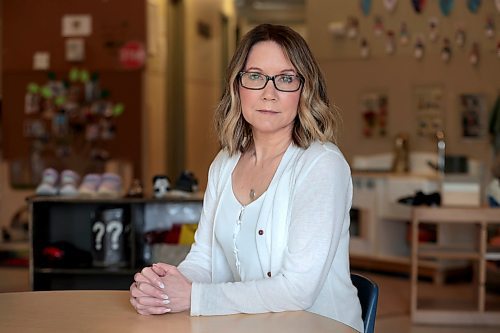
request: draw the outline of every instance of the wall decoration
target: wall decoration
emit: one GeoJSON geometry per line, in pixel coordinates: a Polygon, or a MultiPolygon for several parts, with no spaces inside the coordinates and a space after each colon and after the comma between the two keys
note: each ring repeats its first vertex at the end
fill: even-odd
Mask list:
{"type": "Polygon", "coordinates": [[[423,12],[425,6],[426,0],[412,0],[412,4],[413,8],[417,14],[419,14],[423,12]]]}
{"type": "Polygon", "coordinates": [[[400,27],[400,31],[399,36],[400,34],[399,40],[401,45],[406,45],[409,43],[410,37],[408,29],[406,22],[402,22],[400,27]]]}
{"type": "Polygon", "coordinates": [[[145,63],[146,59],[146,52],[143,43],[136,41],[128,41],[120,48],[119,53],[119,60],[121,64],[124,68],[133,70],[134,69],[139,69],[143,67],[145,63]]]}
{"type": "Polygon", "coordinates": [[[386,93],[376,92],[370,92],[362,95],[361,98],[360,103],[363,126],[362,133],[365,138],[373,137],[387,137],[388,102],[388,98],[386,93]]]}
{"type": "Polygon", "coordinates": [[[471,65],[476,66],[478,65],[480,58],[479,44],[476,42],[474,42],[471,47],[471,49],[469,55],[469,61],[471,65]]]}
{"type": "Polygon", "coordinates": [[[64,15],[62,18],[62,31],[61,33],[63,37],[81,37],[90,36],[92,32],[92,16],[87,14],[88,15],[64,15]]]}
{"type": "Polygon", "coordinates": [[[49,52],[45,52],[39,51],[40,52],[35,52],[33,56],[33,70],[48,70],[50,67],[50,54],[49,52]]]}
{"type": "Polygon", "coordinates": [[[355,39],[358,35],[359,31],[359,21],[357,17],[353,16],[349,16],[347,20],[347,25],[346,30],[347,37],[351,39],[355,39]]]}
{"type": "Polygon", "coordinates": [[[444,16],[449,16],[453,8],[454,2],[454,0],[440,0],[439,3],[440,8],[441,12],[444,16]]]}
{"type": "Polygon", "coordinates": [[[463,138],[476,139],[485,137],[486,131],[486,103],[485,96],[480,94],[462,94],[459,96],[461,124],[461,134],[463,138]]]}
{"type": "Polygon", "coordinates": [[[368,42],[366,38],[362,38],[361,40],[360,47],[360,54],[362,58],[368,58],[370,54],[370,50],[368,42]]]}
{"type": "Polygon", "coordinates": [[[360,5],[362,13],[366,16],[368,16],[370,12],[372,3],[372,0],[360,0],[360,5]]]}
{"type": "Polygon", "coordinates": [[[479,9],[481,4],[481,0],[467,0],[467,6],[470,12],[472,13],[476,13],[479,9]]]}
{"type": "Polygon", "coordinates": [[[385,48],[386,53],[390,55],[395,53],[396,44],[395,41],[395,35],[393,31],[392,30],[388,30],[386,33],[386,37],[385,48]]]}
{"type": "Polygon", "coordinates": [[[395,10],[398,0],[384,0],[383,2],[384,6],[387,10],[387,11],[392,12],[395,10]]]}
{"type": "Polygon", "coordinates": [[[457,46],[462,47],[465,45],[466,38],[466,34],[464,29],[462,27],[458,27],[455,33],[455,42],[457,46]]]}
{"type": "Polygon", "coordinates": [[[68,38],[65,42],[65,57],[66,61],[73,62],[80,62],[84,60],[85,58],[85,48],[84,39],[80,38],[68,38]]]}
{"type": "Polygon", "coordinates": [[[437,41],[437,40],[439,36],[439,30],[438,32],[439,20],[435,17],[431,17],[428,22],[429,29],[429,33],[428,36],[430,41],[433,42],[437,41]]]}
{"type": "Polygon", "coordinates": [[[485,33],[486,37],[491,38],[493,38],[495,34],[495,24],[492,16],[488,16],[486,19],[485,28],[485,33]]]}
{"type": "Polygon", "coordinates": [[[443,61],[443,62],[447,63],[450,61],[452,53],[451,46],[451,44],[448,38],[444,38],[443,41],[443,47],[441,51],[441,58],[443,61]]]}
{"type": "Polygon", "coordinates": [[[425,50],[425,46],[424,46],[422,37],[420,36],[416,38],[416,41],[414,47],[414,53],[413,51],[414,56],[417,60],[421,60],[423,58],[425,50]]]}
{"type": "Polygon", "coordinates": [[[377,15],[374,19],[374,24],[373,29],[375,36],[380,37],[384,32],[384,24],[381,16],[377,15]]]}
{"type": "Polygon", "coordinates": [[[444,125],[443,112],[444,95],[443,90],[440,86],[419,86],[414,89],[414,105],[416,116],[416,122],[417,126],[416,130],[418,137],[435,137],[436,132],[443,129],[444,125]]]}
{"type": "Polygon", "coordinates": [[[48,79],[44,84],[29,83],[24,100],[24,109],[25,117],[23,127],[23,136],[29,139],[32,144],[32,154],[40,159],[44,156],[50,156],[58,159],[70,157],[74,167],[84,167],[86,163],[103,162],[102,156],[109,156],[108,152],[104,150],[104,142],[115,139],[116,127],[116,119],[124,112],[124,105],[111,100],[109,91],[100,88],[98,73],[90,74],[86,69],[72,68],[66,77],[59,80],[53,72],[48,73],[48,79]]]}

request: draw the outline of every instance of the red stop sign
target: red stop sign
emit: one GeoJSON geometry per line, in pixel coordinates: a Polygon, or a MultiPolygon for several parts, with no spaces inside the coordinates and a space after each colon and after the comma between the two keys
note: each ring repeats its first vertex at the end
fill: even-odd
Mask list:
{"type": "Polygon", "coordinates": [[[120,62],[124,68],[131,69],[137,69],[143,67],[146,57],[144,46],[141,42],[135,41],[129,41],[121,47],[119,54],[119,58],[120,62]]]}

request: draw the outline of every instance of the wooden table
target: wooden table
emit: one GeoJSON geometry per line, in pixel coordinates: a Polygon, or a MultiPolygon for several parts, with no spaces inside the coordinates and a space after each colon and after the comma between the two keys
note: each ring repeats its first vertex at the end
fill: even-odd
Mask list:
{"type": "Polygon", "coordinates": [[[356,331],[348,326],[334,320],[304,311],[247,315],[243,314],[224,316],[190,317],[186,312],[182,313],[150,316],[143,316],[136,313],[129,302],[129,293],[125,291],[40,291],[36,292],[6,293],[0,294],[0,329],[1,333],[56,332],[115,332],[124,333],[128,332],[197,333],[235,333],[267,333],[321,332],[352,333],[356,331]]]}

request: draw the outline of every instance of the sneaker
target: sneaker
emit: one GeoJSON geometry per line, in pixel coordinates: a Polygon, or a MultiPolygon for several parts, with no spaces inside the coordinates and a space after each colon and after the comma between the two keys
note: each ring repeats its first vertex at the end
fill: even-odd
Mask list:
{"type": "Polygon", "coordinates": [[[179,191],[188,192],[197,192],[199,189],[198,185],[198,181],[194,174],[190,171],[188,170],[184,170],[180,175],[175,184],[175,189],[179,191]]]}
{"type": "Polygon", "coordinates": [[[98,188],[101,182],[101,177],[99,174],[91,173],[92,174],[88,174],[84,177],[82,182],[78,190],[79,194],[86,195],[96,195],[97,193],[98,188]]]}
{"type": "Polygon", "coordinates": [[[60,195],[65,196],[70,196],[77,195],[78,193],[77,185],[79,181],[80,177],[75,171],[71,170],[64,170],[61,174],[61,186],[59,192],[60,195]]]}
{"type": "Polygon", "coordinates": [[[58,173],[55,169],[51,168],[49,168],[44,170],[42,176],[42,180],[41,182],[36,189],[35,193],[38,195],[57,195],[58,191],[56,185],[56,184],[58,180],[58,173]]]}
{"type": "Polygon", "coordinates": [[[122,181],[120,176],[114,173],[104,173],[102,176],[102,180],[97,191],[98,195],[113,196],[118,196],[121,194],[122,188],[122,181]]]}

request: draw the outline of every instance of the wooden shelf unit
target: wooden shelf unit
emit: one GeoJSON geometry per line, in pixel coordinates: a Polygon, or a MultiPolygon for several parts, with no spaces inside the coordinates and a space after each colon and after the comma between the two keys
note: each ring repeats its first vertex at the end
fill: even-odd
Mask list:
{"type": "Polygon", "coordinates": [[[500,224],[500,209],[496,208],[428,207],[419,207],[412,210],[412,243],[411,266],[411,315],[413,323],[428,324],[451,324],[456,325],[460,324],[477,325],[500,325],[500,311],[489,311],[485,310],[486,296],[486,260],[500,260],[500,254],[495,252],[487,253],[487,229],[490,224],[500,224]],[[477,287],[477,304],[473,310],[431,309],[418,308],[418,277],[419,261],[423,258],[471,260],[477,262],[477,276],[472,279],[477,287]],[[432,223],[437,225],[446,224],[460,225],[471,224],[477,226],[477,247],[473,250],[465,250],[459,247],[452,247],[446,246],[440,248],[439,243],[430,247],[418,242],[418,228],[420,223],[432,223]]]}

